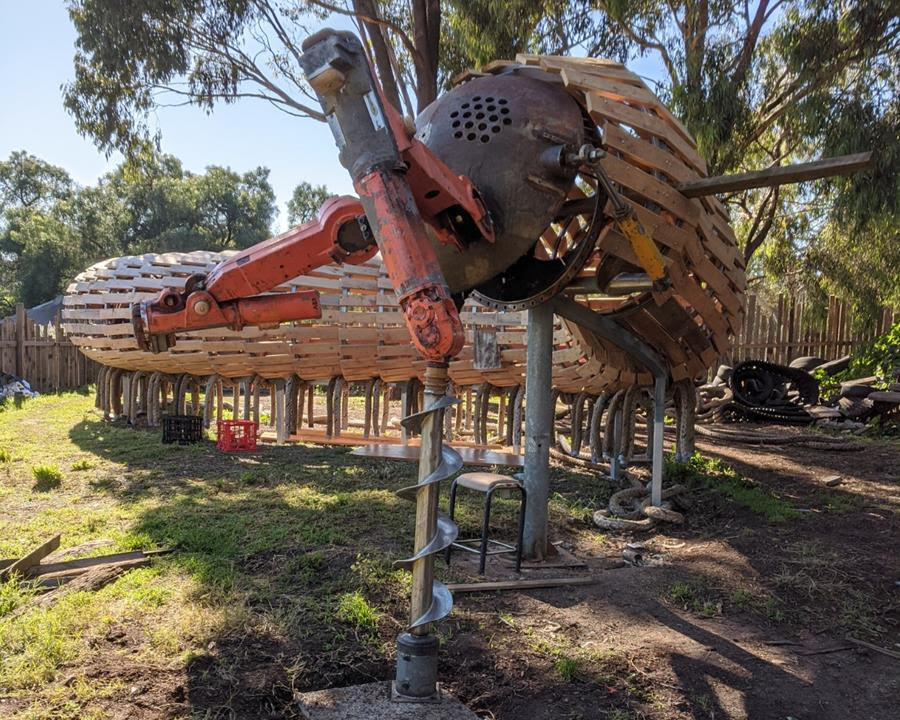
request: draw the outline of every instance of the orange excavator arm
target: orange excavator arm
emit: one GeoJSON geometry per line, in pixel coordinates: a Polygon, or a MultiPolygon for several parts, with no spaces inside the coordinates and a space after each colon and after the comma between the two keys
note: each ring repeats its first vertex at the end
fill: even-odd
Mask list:
{"type": "Polygon", "coordinates": [[[429,225],[440,242],[463,248],[469,242],[495,239],[491,219],[470,180],[456,175],[420,142],[409,135],[397,111],[386,103],[358,39],[351,34],[328,30],[312,36],[304,43],[301,62],[312,88],[316,91],[339,149],[341,162],[349,170],[360,199],[334,197],[323,205],[316,220],[243,251],[219,265],[207,276],[190,277],[183,291],[165,290],[155,300],[133,306],[133,325],[140,348],[158,352],[173,346],[176,332],[226,326],[238,329],[246,325],[266,326],[322,316],[316,291],[263,295],[284,282],[328,263],[362,263],[380,251],[416,346],[426,360],[442,361],[459,353],[465,340],[462,325],[425,228],[429,225]]]}
{"type": "Polygon", "coordinates": [[[378,250],[369,232],[362,206],[356,198],[338,197],[327,200],[315,220],[244,250],[220,264],[208,276],[196,275],[189,278],[183,291],[166,289],[153,301],[134,305],[133,324],[139,346],[157,353],[174,345],[174,333],[226,326],[237,330],[247,325],[267,327],[284,322],[322,317],[318,293],[314,290],[263,295],[286,281],[333,262],[356,264],[369,260],[378,250]]]}

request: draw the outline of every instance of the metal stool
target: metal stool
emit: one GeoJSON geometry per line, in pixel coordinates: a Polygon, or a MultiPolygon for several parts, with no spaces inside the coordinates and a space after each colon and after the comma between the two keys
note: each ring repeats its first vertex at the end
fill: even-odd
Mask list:
{"type": "Polygon", "coordinates": [[[525,512],[527,497],[526,489],[518,482],[509,476],[486,472],[463,473],[453,480],[450,487],[449,506],[449,515],[451,520],[455,517],[456,494],[459,486],[486,493],[484,505],[481,537],[455,541],[446,549],[446,561],[449,566],[452,548],[456,547],[467,552],[478,553],[480,557],[479,574],[484,574],[486,555],[491,554],[516,553],[516,571],[520,571],[522,554],[525,512]],[[501,489],[519,490],[521,500],[519,514],[518,543],[514,546],[488,538],[491,502],[494,492],[501,489]],[[488,544],[496,545],[503,549],[488,551],[488,544]],[[469,547],[473,543],[479,543],[480,547],[469,547]]]}

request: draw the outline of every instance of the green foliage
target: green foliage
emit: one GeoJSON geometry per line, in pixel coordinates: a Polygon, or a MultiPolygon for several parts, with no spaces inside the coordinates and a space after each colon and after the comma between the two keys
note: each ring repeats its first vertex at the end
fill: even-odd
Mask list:
{"type": "Polygon", "coordinates": [[[767,492],[742,476],[720,459],[704,457],[696,451],[686,463],[676,463],[670,454],[665,460],[665,478],[674,483],[685,483],[692,487],[701,486],[713,491],[744,507],[774,523],[783,522],[801,515],[787,502],[767,492]]]}
{"type": "Polygon", "coordinates": [[[11,314],[16,302],[23,301],[31,305],[34,297],[39,297],[38,303],[54,296],[60,285],[60,273],[67,271],[72,263],[72,237],[57,219],[45,216],[55,205],[69,201],[74,191],[74,183],[65,171],[23,151],[14,151],[6,161],[0,161],[0,316],[11,314]],[[43,273],[35,272],[40,267],[43,273]]]}
{"type": "Polygon", "coordinates": [[[539,29],[545,22],[548,26],[554,19],[560,20],[559,13],[565,11],[567,3],[554,0],[467,0],[448,2],[442,29],[442,69],[447,80],[469,68],[478,68],[495,59],[512,59],[519,52],[540,52],[541,44],[538,39],[541,34],[539,29]]]}
{"type": "Polygon", "coordinates": [[[32,474],[35,480],[35,489],[41,491],[46,491],[51,489],[58,488],[61,484],[63,477],[61,470],[55,465],[51,464],[39,464],[31,467],[32,474]]]}
{"type": "Polygon", "coordinates": [[[352,625],[358,632],[369,635],[374,635],[377,631],[377,624],[381,614],[372,606],[359,591],[343,594],[339,599],[335,614],[337,619],[352,625]]]}
{"type": "Polygon", "coordinates": [[[19,576],[14,576],[6,580],[0,582],[0,619],[11,613],[30,599],[35,593],[35,588],[34,584],[26,581],[22,581],[19,576]]]}
{"type": "Polygon", "coordinates": [[[294,115],[307,115],[323,119],[320,109],[306,105],[308,91],[296,62],[303,36],[307,33],[301,17],[311,10],[303,3],[281,5],[243,0],[173,0],[169,2],[121,2],[117,0],[72,0],[68,8],[77,33],[74,81],[65,87],[65,102],[81,132],[92,137],[106,152],[118,149],[134,156],[146,148],[152,138],[146,118],[159,103],[187,101],[209,110],[218,102],[232,102],[241,97],[260,98],[294,115]],[[253,41],[263,35],[267,41],[253,41]]]}
{"type": "Polygon", "coordinates": [[[570,683],[576,682],[579,679],[580,665],[578,658],[561,655],[554,660],[554,670],[563,682],[570,683]]]}
{"type": "Polygon", "coordinates": [[[72,464],[72,471],[84,471],[89,470],[95,466],[90,460],[82,459],[77,461],[72,464]]]}
{"type": "Polygon", "coordinates": [[[7,161],[0,162],[0,214],[14,208],[35,209],[45,209],[55,201],[68,198],[73,190],[73,183],[67,172],[58,166],[54,166],[24,151],[13,151],[7,161]]]}
{"type": "Polygon", "coordinates": [[[212,165],[202,174],[187,173],[175,157],[147,152],[126,162],[102,178],[95,187],[76,188],[64,171],[19,151],[0,164],[0,288],[0,315],[8,313],[17,301],[32,307],[63,292],[70,281],[92,263],[112,256],[150,252],[242,249],[268,238],[275,213],[275,196],[268,179],[268,169],[260,167],[242,174],[212,165]]]}
{"type": "Polygon", "coordinates": [[[665,594],[667,598],[684,609],[706,618],[713,617],[721,614],[723,607],[722,602],[716,598],[711,591],[704,583],[693,581],[679,581],[670,586],[665,594]]]}
{"type": "Polygon", "coordinates": [[[296,186],[287,204],[289,225],[298,225],[308,222],[316,217],[320,207],[328,198],[333,196],[324,185],[313,185],[308,182],[304,181],[296,186]]]}
{"type": "Polygon", "coordinates": [[[11,461],[12,455],[9,450],[4,448],[0,448],[0,463],[7,463],[11,461]]]}
{"type": "Polygon", "coordinates": [[[728,594],[727,603],[734,608],[751,612],[764,617],[773,622],[780,622],[786,617],[779,601],[775,598],[766,594],[758,593],[745,589],[738,589],[728,594]]]}
{"type": "Polygon", "coordinates": [[[819,383],[822,394],[836,393],[842,383],[863,377],[878,377],[872,386],[884,390],[891,384],[895,367],[900,369],[900,323],[895,323],[888,331],[867,344],[854,349],[847,369],[830,377],[821,369],[812,370],[812,374],[819,383]]]}
{"type": "Polygon", "coordinates": [[[888,331],[871,342],[858,348],[852,353],[850,363],[847,369],[831,377],[826,376],[822,371],[818,369],[812,373],[820,382],[823,387],[833,389],[843,382],[862,377],[877,376],[876,387],[886,388],[891,382],[894,369],[900,368],[900,322],[893,325],[888,331]]]}

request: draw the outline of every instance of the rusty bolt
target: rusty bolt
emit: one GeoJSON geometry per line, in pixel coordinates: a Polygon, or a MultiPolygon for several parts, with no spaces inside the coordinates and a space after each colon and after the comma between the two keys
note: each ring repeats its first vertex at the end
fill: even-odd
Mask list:
{"type": "Polygon", "coordinates": [[[210,309],[210,303],[206,300],[202,299],[193,304],[193,308],[194,312],[198,315],[204,316],[208,313],[210,309]]]}

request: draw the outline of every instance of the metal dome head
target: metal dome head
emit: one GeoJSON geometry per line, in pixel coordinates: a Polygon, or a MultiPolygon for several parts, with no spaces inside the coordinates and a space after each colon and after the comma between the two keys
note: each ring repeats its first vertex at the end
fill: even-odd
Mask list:
{"type": "Polygon", "coordinates": [[[492,217],[497,234],[495,243],[474,243],[461,253],[455,248],[436,244],[438,257],[447,282],[453,292],[469,290],[497,276],[531,250],[537,239],[553,220],[572,189],[578,166],[568,166],[561,160],[567,151],[576,151],[585,142],[587,131],[581,107],[556,76],[531,68],[512,66],[501,74],[476,78],[454,88],[426,108],[416,120],[416,136],[455,172],[472,179],[492,217]]]}

